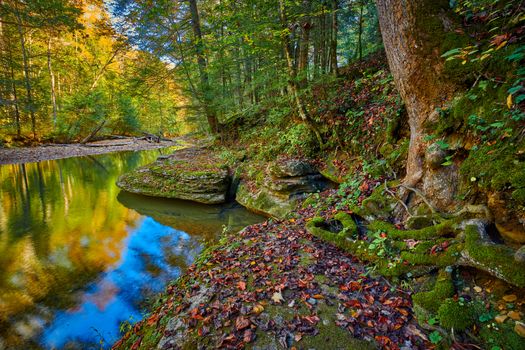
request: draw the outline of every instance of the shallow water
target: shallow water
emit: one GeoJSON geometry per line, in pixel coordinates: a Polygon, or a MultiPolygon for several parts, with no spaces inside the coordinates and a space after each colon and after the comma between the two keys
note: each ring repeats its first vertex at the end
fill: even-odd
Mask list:
{"type": "Polygon", "coordinates": [[[236,231],[245,226],[263,220],[260,216],[250,213],[237,205],[209,206],[182,201],[157,199],[120,192],[115,183],[120,174],[141,165],[153,161],[166,150],[115,153],[103,155],[24,164],[0,166],[0,349],[91,349],[108,348],[120,335],[119,327],[126,321],[133,323],[141,319],[143,307],[148,300],[163,291],[168,282],[178,277],[194,259],[206,244],[217,239],[223,230],[236,231]]]}

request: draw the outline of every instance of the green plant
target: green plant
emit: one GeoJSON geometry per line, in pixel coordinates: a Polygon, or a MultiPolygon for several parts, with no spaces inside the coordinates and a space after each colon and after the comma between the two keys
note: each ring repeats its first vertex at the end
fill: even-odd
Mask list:
{"type": "Polygon", "coordinates": [[[429,334],[429,340],[430,340],[432,344],[436,344],[436,345],[440,343],[443,339],[442,335],[437,331],[433,331],[433,332],[429,334]]]}

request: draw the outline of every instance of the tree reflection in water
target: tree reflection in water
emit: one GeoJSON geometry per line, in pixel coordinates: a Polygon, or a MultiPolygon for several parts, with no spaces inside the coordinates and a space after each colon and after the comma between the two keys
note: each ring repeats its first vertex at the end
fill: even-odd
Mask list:
{"type": "Polygon", "coordinates": [[[206,241],[214,240],[224,225],[233,230],[261,220],[261,218],[233,205],[212,207],[196,205],[187,202],[153,199],[119,192],[115,182],[120,174],[155,159],[160,151],[151,151],[118,153],[92,157],[74,158],[36,163],[0,166],[0,348],[85,348],[103,341],[106,347],[117,338],[120,322],[141,319],[141,304],[145,299],[162,290],[168,281],[178,276],[191,262],[206,241]]]}

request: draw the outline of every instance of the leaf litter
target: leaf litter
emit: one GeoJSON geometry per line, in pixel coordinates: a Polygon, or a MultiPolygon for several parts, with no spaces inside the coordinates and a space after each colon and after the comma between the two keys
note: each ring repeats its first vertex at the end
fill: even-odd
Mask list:
{"type": "MultiPolygon", "coordinates": [[[[247,227],[238,234],[228,236],[228,242],[208,252],[204,262],[190,267],[186,274],[167,290],[163,300],[151,316],[134,327],[134,331],[125,335],[114,347],[121,348],[154,327],[159,335],[161,348],[182,348],[181,339],[194,348],[239,349],[254,345],[270,348],[296,349],[309,348],[309,339],[325,336],[319,332],[329,326],[344,330],[349,338],[365,340],[382,349],[430,349],[434,347],[414,318],[410,293],[394,286],[383,278],[370,276],[363,263],[352,256],[308,234],[304,227],[311,213],[303,212],[295,220],[271,221],[247,227]],[[174,320],[183,325],[177,328],[170,327],[174,320]]],[[[345,348],[344,341],[340,345],[345,348]]]]}

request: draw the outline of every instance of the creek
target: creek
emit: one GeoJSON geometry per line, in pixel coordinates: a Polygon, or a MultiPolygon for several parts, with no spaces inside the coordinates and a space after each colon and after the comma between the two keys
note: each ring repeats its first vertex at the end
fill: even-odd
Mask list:
{"type": "Polygon", "coordinates": [[[158,199],[121,192],[115,184],[119,175],[145,164],[170,151],[162,150],[116,153],[13,165],[0,165],[0,349],[93,349],[108,348],[119,338],[122,325],[131,324],[142,319],[144,306],[182,273],[205,247],[218,239],[222,232],[238,230],[264,219],[235,204],[216,206],[201,205],[185,201],[158,199]]]}

